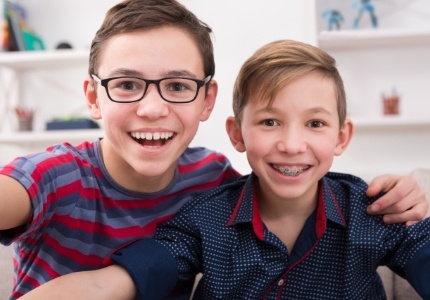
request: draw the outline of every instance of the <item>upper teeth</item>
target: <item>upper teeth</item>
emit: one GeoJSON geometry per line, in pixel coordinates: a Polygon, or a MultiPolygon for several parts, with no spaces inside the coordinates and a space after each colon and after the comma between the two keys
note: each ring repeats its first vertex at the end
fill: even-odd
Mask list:
{"type": "Polygon", "coordinates": [[[138,139],[155,140],[164,139],[168,139],[173,136],[174,133],[172,132],[132,132],[131,135],[133,138],[138,139]]]}
{"type": "Polygon", "coordinates": [[[285,167],[278,167],[274,166],[274,168],[284,175],[287,176],[296,176],[301,173],[308,168],[307,166],[303,166],[285,167]]]}

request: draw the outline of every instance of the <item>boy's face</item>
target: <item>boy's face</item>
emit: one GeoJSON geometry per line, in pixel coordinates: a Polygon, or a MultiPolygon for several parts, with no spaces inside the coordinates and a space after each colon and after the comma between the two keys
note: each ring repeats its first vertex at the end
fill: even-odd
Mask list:
{"type": "Polygon", "coordinates": [[[349,141],[352,129],[349,119],[344,127],[340,130],[335,91],[332,81],[315,72],[295,80],[281,89],[275,98],[272,107],[267,106],[268,101],[250,101],[244,108],[241,129],[231,118],[227,124],[228,131],[236,149],[240,151],[246,151],[248,160],[252,169],[258,177],[262,199],[278,199],[315,200],[318,182],[327,172],[331,166],[334,155],[340,155],[346,147],[349,141]]]}
{"type": "MultiPolygon", "coordinates": [[[[110,100],[103,86],[96,84],[94,93],[92,80],[88,78],[84,85],[91,116],[96,119],[102,119],[106,137],[102,141],[102,154],[109,172],[118,183],[129,189],[147,192],[157,191],[167,186],[173,177],[177,161],[194,137],[201,121],[205,121],[209,116],[214,104],[218,85],[213,81],[206,86],[210,89],[205,97],[205,87],[200,88],[196,99],[189,103],[169,103],[162,99],[155,84],[150,84],[142,101],[131,103],[117,103],[110,100]]],[[[135,76],[147,79],[160,79],[166,77],[189,77],[201,80],[205,78],[202,58],[194,42],[187,33],[177,27],[164,27],[121,34],[110,38],[106,43],[100,61],[100,67],[96,75],[101,79],[119,76],[135,76]]],[[[130,89],[128,84],[125,88],[130,89]]]]}

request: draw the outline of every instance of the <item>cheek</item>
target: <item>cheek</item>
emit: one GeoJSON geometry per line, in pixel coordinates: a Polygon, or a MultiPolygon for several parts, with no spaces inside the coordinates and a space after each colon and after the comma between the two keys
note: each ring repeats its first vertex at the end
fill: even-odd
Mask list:
{"type": "Polygon", "coordinates": [[[313,142],[313,147],[314,151],[320,159],[320,161],[323,160],[332,161],[332,160],[334,156],[337,143],[337,135],[336,137],[330,136],[326,136],[324,137],[320,137],[313,142]]]}
{"type": "Polygon", "coordinates": [[[130,104],[121,104],[111,102],[113,103],[106,103],[100,107],[101,111],[102,119],[105,124],[109,126],[116,124],[127,122],[127,120],[132,120],[136,113],[136,109],[130,104]]]}
{"type": "Polygon", "coordinates": [[[202,114],[203,112],[201,108],[202,107],[195,107],[189,106],[191,107],[177,107],[171,110],[171,112],[176,117],[180,124],[182,124],[184,130],[195,135],[202,118],[202,114]]]}
{"type": "Polygon", "coordinates": [[[268,153],[272,152],[275,146],[275,140],[271,134],[257,131],[252,132],[248,131],[243,135],[244,143],[246,147],[246,151],[249,156],[255,156],[264,157],[268,153]]]}

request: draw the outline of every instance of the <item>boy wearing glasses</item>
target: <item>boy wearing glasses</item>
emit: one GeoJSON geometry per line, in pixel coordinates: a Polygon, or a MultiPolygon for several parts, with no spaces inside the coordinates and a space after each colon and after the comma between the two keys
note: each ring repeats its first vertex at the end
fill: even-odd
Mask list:
{"type": "MultiPolygon", "coordinates": [[[[73,272],[100,268],[104,259],[120,246],[154,233],[156,225],[173,217],[180,207],[194,195],[237,179],[239,175],[222,154],[203,148],[188,148],[196,133],[200,122],[208,119],[213,108],[217,92],[217,83],[212,79],[215,69],[210,28],[179,3],[172,0],[129,0],[117,4],[109,10],[91,45],[89,75],[84,82],[84,90],[91,118],[102,121],[105,133],[103,139],[74,146],[67,143],[50,147],[45,151],[18,158],[0,168],[0,242],[6,246],[14,242],[16,275],[12,299],[16,299],[34,288],[59,276],[73,272]]],[[[413,211],[403,215],[404,209],[391,209],[398,213],[400,222],[415,220],[414,216],[425,215],[426,201],[420,188],[407,177],[386,177],[379,180],[380,188],[394,187],[391,197],[413,211]]],[[[174,292],[172,296],[189,298],[192,280],[174,292]]]]}

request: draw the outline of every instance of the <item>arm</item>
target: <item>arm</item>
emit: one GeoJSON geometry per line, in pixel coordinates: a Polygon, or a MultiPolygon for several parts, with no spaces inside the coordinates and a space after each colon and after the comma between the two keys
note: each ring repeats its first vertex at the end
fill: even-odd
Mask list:
{"type": "MultiPolygon", "coordinates": [[[[429,286],[430,278],[430,271],[429,273],[430,265],[430,244],[428,243],[423,247],[414,255],[413,259],[406,264],[405,276],[408,281],[422,298],[423,299],[430,299],[430,284],[429,286]]],[[[426,232],[429,232],[428,228],[426,232]]]]}
{"type": "Polygon", "coordinates": [[[385,192],[387,193],[368,207],[368,214],[384,214],[384,222],[389,223],[401,223],[406,222],[406,225],[410,225],[418,221],[423,219],[426,215],[429,205],[424,190],[419,187],[417,182],[412,176],[381,175],[372,180],[367,191],[367,196],[374,196],[381,192],[385,192]]]}
{"type": "Polygon", "coordinates": [[[126,270],[119,266],[115,265],[111,265],[102,269],[97,270],[72,273],[62,276],[48,282],[19,298],[25,300],[37,300],[41,299],[48,300],[68,299],[73,300],[91,300],[95,299],[106,300],[120,300],[135,299],[136,291],[132,279],[126,270]]]}
{"type": "Polygon", "coordinates": [[[0,230],[10,229],[17,227],[26,223],[30,215],[31,211],[31,204],[29,196],[26,190],[19,182],[12,178],[5,175],[0,175],[0,230]]]}

